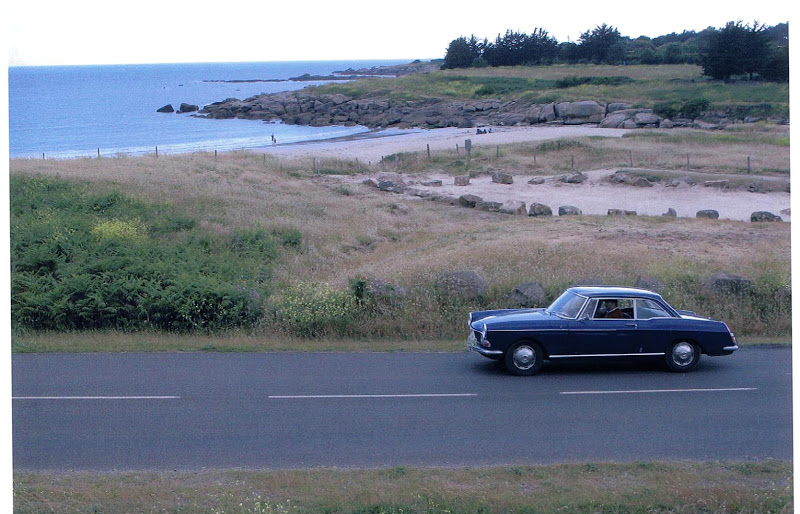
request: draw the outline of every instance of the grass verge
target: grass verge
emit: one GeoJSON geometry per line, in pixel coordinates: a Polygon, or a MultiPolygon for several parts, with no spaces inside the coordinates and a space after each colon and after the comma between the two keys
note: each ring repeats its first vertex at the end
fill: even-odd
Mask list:
{"type": "Polygon", "coordinates": [[[481,468],[429,469],[398,467],[379,469],[317,469],[284,471],[238,470],[187,472],[41,473],[14,473],[15,512],[176,512],[254,513],[315,512],[346,513],[569,512],[791,512],[793,508],[792,470],[791,463],[771,460],[758,462],[666,462],[594,463],[481,468]]]}

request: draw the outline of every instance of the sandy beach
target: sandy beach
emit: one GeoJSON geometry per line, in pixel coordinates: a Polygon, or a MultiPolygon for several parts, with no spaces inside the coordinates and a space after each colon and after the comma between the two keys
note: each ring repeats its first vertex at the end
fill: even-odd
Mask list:
{"type": "Polygon", "coordinates": [[[402,152],[426,151],[429,144],[431,151],[456,150],[456,145],[463,150],[466,139],[471,140],[472,148],[483,147],[493,148],[498,145],[572,137],[590,136],[621,137],[628,131],[620,129],[604,129],[587,126],[557,126],[535,127],[492,127],[492,133],[476,134],[476,128],[446,128],[426,130],[419,129],[403,131],[394,131],[393,135],[381,136],[379,131],[346,138],[284,145],[280,144],[254,149],[254,151],[295,158],[309,157],[354,159],[373,164],[379,162],[382,157],[402,152]]]}
{"type": "MultiPolygon", "coordinates": [[[[542,184],[528,184],[529,176],[509,170],[514,176],[514,185],[492,183],[491,176],[485,175],[473,178],[468,186],[456,186],[451,175],[433,173],[422,176],[403,176],[402,180],[416,189],[427,189],[436,194],[455,197],[470,193],[490,202],[525,202],[527,207],[536,202],[548,205],[556,216],[561,205],[577,206],[586,215],[606,215],[609,209],[633,211],[640,215],[659,216],[674,208],[678,217],[695,217],[699,210],[717,210],[721,219],[749,221],[752,212],[765,211],[781,216],[784,221],[790,221],[790,194],[786,192],[752,193],[745,190],[728,190],[683,182],[676,188],[660,184],[647,188],[611,183],[606,179],[617,170],[599,169],[586,172],[589,179],[580,184],[566,184],[555,178],[548,179],[542,184]],[[426,186],[422,183],[442,180],[442,186],[426,186]]],[[[402,152],[426,151],[429,145],[432,151],[463,149],[468,138],[473,148],[493,148],[498,145],[582,136],[622,137],[627,131],[619,129],[604,129],[588,126],[494,127],[490,133],[476,134],[476,129],[449,128],[426,130],[408,130],[396,135],[382,136],[371,133],[343,139],[273,146],[254,150],[288,158],[324,158],[357,159],[370,165],[379,163],[382,157],[402,152]]],[[[379,180],[384,173],[376,171],[369,174],[340,179],[358,185],[368,178],[379,180]]],[[[404,195],[412,200],[419,197],[404,195]]]]}

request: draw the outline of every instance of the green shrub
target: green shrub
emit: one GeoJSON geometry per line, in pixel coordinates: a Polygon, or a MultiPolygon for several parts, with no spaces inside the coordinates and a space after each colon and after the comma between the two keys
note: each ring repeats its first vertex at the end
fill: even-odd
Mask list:
{"type": "Polygon", "coordinates": [[[345,335],[348,327],[353,320],[358,310],[358,304],[355,297],[348,291],[338,290],[326,284],[314,284],[299,282],[287,288],[274,305],[276,318],[278,322],[284,325],[292,334],[303,337],[314,337],[322,335],[345,335]]]}
{"type": "Polygon", "coordinates": [[[625,76],[592,77],[590,76],[569,76],[559,79],[555,83],[555,88],[562,89],[588,84],[588,85],[607,86],[618,86],[635,82],[635,79],[625,76]]]}
{"type": "MultiPolygon", "coordinates": [[[[263,299],[269,294],[272,263],[279,257],[280,239],[262,229],[242,229],[227,238],[198,230],[196,222],[163,205],[146,204],[115,191],[95,193],[82,184],[47,178],[10,176],[12,324],[15,329],[55,330],[96,329],[194,331],[211,331],[256,325],[263,316],[263,299]]],[[[289,241],[300,241],[300,234],[289,233],[289,241]]]]}
{"type": "Polygon", "coordinates": [[[705,99],[695,99],[685,102],[680,109],[681,114],[686,118],[693,119],[697,118],[703,111],[707,110],[710,106],[709,100],[705,99]]]}

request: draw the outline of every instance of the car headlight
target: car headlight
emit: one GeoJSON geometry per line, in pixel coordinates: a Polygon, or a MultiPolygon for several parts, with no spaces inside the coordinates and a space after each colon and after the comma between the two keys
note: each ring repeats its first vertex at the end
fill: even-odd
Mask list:
{"type": "Polygon", "coordinates": [[[486,348],[491,347],[491,345],[487,338],[488,330],[487,325],[485,322],[482,327],[481,334],[481,345],[486,348]]]}

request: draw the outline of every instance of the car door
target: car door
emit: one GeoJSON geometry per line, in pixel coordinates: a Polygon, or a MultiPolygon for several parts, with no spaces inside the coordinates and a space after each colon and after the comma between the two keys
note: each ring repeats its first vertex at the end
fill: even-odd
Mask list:
{"type": "Polygon", "coordinates": [[[634,303],[632,299],[622,298],[601,298],[592,300],[592,305],[588,305],[577,322],[575,329],[571,334],[571,355],[576,356],[614,356],[638,353],[638,326],[637,321],[634,317],[634,303]]]}
{"type": "Polygon", "coordinates": [[[636,321],[638,328],[638,351],[643,354],[662,354],[671,341],[671,334],[674,329],[676,319],[664,307],[653,299],[636,299],[636,321]]]}

